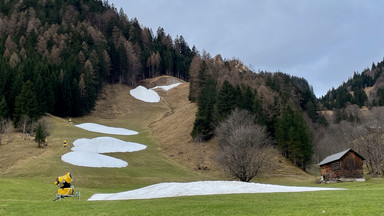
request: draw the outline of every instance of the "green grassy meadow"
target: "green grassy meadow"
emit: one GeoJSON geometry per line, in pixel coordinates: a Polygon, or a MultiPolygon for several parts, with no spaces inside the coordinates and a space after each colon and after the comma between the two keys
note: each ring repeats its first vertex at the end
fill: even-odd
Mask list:
{"type": "Polygon", "coordinates": [[[56,188],[37,179],[15,178],[1,178],[0,187],[2,194],[0,201],[0,215],[7,215],[384,215],[383,206],[384,182],[380,179],[372,179],[362,183],[345,183],[326,186],[347,188],[349,190],[339,191],[331,191],[288,193],[250,194],[224,195],[200,196],[154,199],[146,200],[111,201],[86,201],[87,197],[94,193],[107,190],[96,188],[81,187],[83,199],[79,201],[75,198],[66,198],[60,201],[52,202],[53,192],[56,188]],[[33,179],[37,183],[30,183],[33,179]]]}
{"type": "MultiPolygon", "coordinates": [[[[369,179],[365,182],[357,183],[346,183],[319,185],[314,182],[301,183],[286,181],[279,184],[287,185],[333,187],[345,188],[348,190],[338,191],[330,191],[287,193],[247,194],[199,196],[138,200],[116,201],[86,201],[89,197],[96,193],[106,193],[119,192],[142,187],[161,182],[187,182],[201,180],[217,180],[181,166],[167,159],[160,153],[158,143],[152,139],[148,130],[139,127],[133,128],[135,121],[125,124],[122,120],[110,121],[108,126],[117,126],[137,130],[141,133],[135,136],[112,136],[123,140],[141,143],[148,146],[145,151],[129,153],[119,153],[109,154],[129,162],[129,166],[125,168],[90,168],[74,166],[61,161],[60,156],[71,149],[62,147],[62,141],[66,138],[70,144],[78,138],[93,138],[101,135],[96,133],[83,130],[69,124],[67,120],[55,117],[49,117],[49,121],[55,125],[55,131],[50,138],[49,143],[42,157],[29,160],[21,167],[11,170],[5,175],[0,176],[0,215],[145,215],[384,215],[384,181],[380,179],[369,179]],[[73,184],[76,190],[81,192],[81,200],[74,198],[67,198],[54,202],[57,186],[53,184],[55,179],[59,176],[64,175],[69,170],[73,176],[73,184]]],[[[73,119],[74,123],[88,122],[92,119],[73,119]]],[[[259,180],[268,184],[268,179],[263,178],[259,180]]],[[[276,184],[276,178],[270,181],[276,184]]],[[[96,123],[104,123],[92,121],[96,123]]]]}

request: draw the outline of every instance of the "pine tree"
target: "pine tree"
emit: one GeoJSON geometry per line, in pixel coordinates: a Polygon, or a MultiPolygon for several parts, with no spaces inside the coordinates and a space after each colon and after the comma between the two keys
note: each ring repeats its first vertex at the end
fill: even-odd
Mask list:
{"type": "Polygon", "coordinates": [[[9,118],[8,107],[7,109],[7,104],[4,97],[3,97],[0,103],[0,120],[4,119],[8,119],[9,118]]]}
{"type": "Polygon", "coordinates": [[[245,86],[243,86],[242,91],[243,92],[242,96],[242,102],[240,108],[248,111],[252,113],[253,113],[255,104],[255,95],[252,91],[250,87],[247,85],[245,86]]]}
{"type": "Polygon", "coordinates": [[[240,86],[241,85],[236,85],[234,88],[235,104],[235,109],[236,107],[238,108],[245,109],[242,107],[244,107],[246,103],[244,97],[243,92],[240,86]]]}
{"type": "Polygon", "coordinates": [[[300,112],[295,112],[288,108],[283,111],[281,117],[277,121],[275,131],[275,136],[277,144],[281,151],[283,155],[287,158],[293,163],[303,169],[305,169],[306,165],[310,162],[313,151],[312,150],[312,144],[311,135],[307,126],[300,112]]]}
{"type": "Polygon", "coordinates": [[[262,125],[266,125],[266,118],[263,112],[263,110],[260,99],[258,99],[258,95],[256,90],[255,89],[254,96],[254,101],[252,109],[252,113],[254,114],[255,118],[255,119],[256,124],[262,125]]]}
{"type": "Polygon", "coordinates": [[[360,108],[365,105],[365,104],[368,99],[368,98],[364,90],[360,88],[354,91],[354,97],[352,102],[358,105],[360,108]]]}
{"type": "Polygon", "coordinates": [[[53,131],[53,127],[47,123],[48,122],[43,119],[38,121],[35,132],[35,142],[37,142],[39,147],[42,147],[42,145],[47,146],[46,139],[51,135],[53,131]]]}
{"type": "Polygon", "coordinates": [[[36,108],[38,108],[38,103],[32,82],[28,80],[22,87],[20,94],[16,97],[15,103],[14,124],[17,126],[19,122],[21,117],[24,115],[28,116],[33,121],[37,120],[41,115],[40,111],[36,108]]]}
{"type": "Polygon", "coordinates": [[[205,141],[211,139],[214,134],[214,127],[215,123],[214,118],[214,108],[216,101],[216,83],[211,79],[207,79],[206,85],[201,91],[200,95],[198,99],[198,112],[196,113],[196,117],[191,135],[194,138],[200,138],[205,141]]]}
{"type": "Polygon", "coordinates": [[[305,108],[308,115],[313,121],[316,120],[317,116],[316,108],[312,101],[310,101],[306,103],[305,108]]]}
{"type": "Polygon", "coordinates": [[[39,122],[36,129],[35,136],[35,142],[38,143],[38,147],[40,147],[45,143],[45,139],[46,139],[43,126],[41,122],[39,122]]]}
{"type": "Polygon", "coordinates": [[[218,94],[217,101],[217,118],[219,122],[220,122],[227,118],[230,113],[235,109],[238,104],[236,92],[236,90],[226,79],[223,84],[218,94]]]}
{"type": "Polygon", "coordinates": [[[378,89],[377,92],[378,98],[378,102],[379,106],[384,106],[384,88],[380,88],[382,89],[378,89]]]}

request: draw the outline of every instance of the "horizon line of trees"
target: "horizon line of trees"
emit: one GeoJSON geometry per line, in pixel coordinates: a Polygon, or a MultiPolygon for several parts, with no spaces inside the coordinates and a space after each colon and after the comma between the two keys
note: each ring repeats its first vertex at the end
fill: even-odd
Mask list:
{"type": "Polygon", "coordinates": [[[367,68],[361,73],[354,72],[353,76],[337,88],[333,88],[328,91],[326,95],[321,97],[320,101],[323,105],[323,106],[329,110],[338,109],[345,109],[348,104],[357,104],[360,108],[363,106],[384,106],[383,88],[378,88],[372,93],[368,96],[371,97],[370,101],[364,89],[369,87],[373,87],[377,81],[380,81],[384,78],[381,78],[383,73],[384,60],[377,63],[378,64],[372,63],[371,69],[367,68]]]}

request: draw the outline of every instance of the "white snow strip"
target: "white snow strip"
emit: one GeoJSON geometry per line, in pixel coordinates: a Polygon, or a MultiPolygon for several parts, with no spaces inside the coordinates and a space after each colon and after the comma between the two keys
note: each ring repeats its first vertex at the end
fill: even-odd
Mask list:
{"type": "Polygon", "coordinates": [[[137,99],[145,102],[156,103],[160,101],[160,97],[154,90],[150,89],[148,89],[142,86],[138,86],[137,88],[130,90],[130,94],[135,98],[137,99]]]}
{"type": "Polygon", "coordinates": [[[75,165],[79,166],[90,167],[100,167],[115,168],[119,168],[128,166],[127,162],[120,159],[92,152],[78,151],[73,151],[62,155],[61,159],[65,162],[75,165]]]}
{"type": "Polygon", "coordinates": [[[161,183],[138,189],[119,193],[101,194],[95,194],[88,199],[88,201],[105,200],[119,200],[142,199],[162,198],[169,197],[204,195],[227,194],[254,193],[264,193],[287,192],[300,192],[313,191],[336,190],[345,190],[340,188],[307,187],[285,186],[265,184],[240,182],[236,181],[198,181],[200,182],[180,183],[161,183]]]}
{"type": "Polygon", "coordinates": [[[84,151],[98,153],[103,153],[124,152],[133,152],[142,150],[146,149],[147,146],[138,143],[128,142],[122,141],[122,140],[111,137],[96,137],[98,138],[88,139],[84,138],[78,139],[73,142],[74,147],[71,148],[72,151],[84,151]]]}
{"type": "Polygon", "coordinates": [[[179,85],[183,83],[176,83],[174,84],[173,84],[165,86],[157,86],[151,89],[154,89],[152,90],[157,89],[161,89],[165,91],[167,91],[178,86],[179,85]]]}
{"type": "MultiPolygon", "coordinates": [[[[126,161],[109,156],[103,155],[99,153],[127,152],[133,152],[142,150],[146,149],[147,146],[138,143],[128,142],[123,141],[112,137],[96,137],[98,138],[88,139],[84,138],[78,139],[73,142],[74,147],[71,148],[72,152],[64,154],[61,158],[63,161],[74,165],[88,167],[98,167],[119,168],[128,166],[128,163],[126,161]]],[[[91,123],[84,123],[75,126],[90,131],[109,134],[120,135],[134,135],[138,134],[138,132],[122,128],[109,127],[102,125],[91,123]]]]}
{"type": "Polygon", "coordinates": [[[75,125],[75,126],[89,131],[107,134],[118,135],[136,135],[139,133],[135,131],[122,128],[110,127],[98,124],[92,123],[82,123],[84,124],[75,125]]]}

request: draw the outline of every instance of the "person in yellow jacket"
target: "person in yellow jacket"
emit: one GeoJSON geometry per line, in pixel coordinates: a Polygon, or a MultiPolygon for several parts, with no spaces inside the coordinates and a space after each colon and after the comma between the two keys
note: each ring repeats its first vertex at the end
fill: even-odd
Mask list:
{"type": "Polygon", "coordinates": [[[67,145],[67,140],[64,140],[63,147],[66,147],[67,145]]]}

